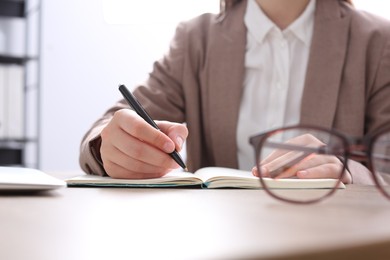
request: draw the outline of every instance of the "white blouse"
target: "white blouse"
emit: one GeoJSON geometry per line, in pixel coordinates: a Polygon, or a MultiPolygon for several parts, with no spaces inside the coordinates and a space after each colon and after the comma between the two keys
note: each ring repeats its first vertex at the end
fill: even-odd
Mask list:
{"type": "Polygon", "coordinates": [[[301,15],[295,21],[282,31],[265,15],[255,0],[248,0],[244,21],[247,28],[247,41],[245,61],[245,67],[244,90],[241,103],[237,129],[238,161],[240,169],[249,170],[255,165],[254,151],[247,139],[251,136],[278,127],[296,124],[300,121],[300,107],[309,55],[314,23],[315,0],[311,0],[301,15]]]}

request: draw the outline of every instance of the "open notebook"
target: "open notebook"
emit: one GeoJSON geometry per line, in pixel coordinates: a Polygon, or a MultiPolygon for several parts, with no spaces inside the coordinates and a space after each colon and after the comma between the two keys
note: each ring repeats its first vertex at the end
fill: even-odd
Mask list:
{"type": "MultiPolygon", "coordinates": [[[[236,188],[257,189],[262,188],[258,177],[253,176],[252,172],[220,167],[206,167],[196,171],[195,173],[182,172],[175,170],[160,178],[146,179],[115,179],[107,176],[85,175],[79,176],[66,180],[68,187],[84,187],[88,186],[93,187],[169,187],[192,186],[199,186],[203,188],[236,188]]],[[[269,178],[265,180],[269,188],[288,189],[321,189],[332,188],[338,185],[338,188],[346,188],[342,183],[338,184],[338,180],[334,179],[271,179],[269,178]]]]}
{"type": "Polygon", "coordinates": [[[3,191],[42,191],[56,189],[61,188],[66,186],[66,183],[62,180],[53,177],[39,170],[30,168],[16,167],[0,167],[0,192],[3,191]]]}

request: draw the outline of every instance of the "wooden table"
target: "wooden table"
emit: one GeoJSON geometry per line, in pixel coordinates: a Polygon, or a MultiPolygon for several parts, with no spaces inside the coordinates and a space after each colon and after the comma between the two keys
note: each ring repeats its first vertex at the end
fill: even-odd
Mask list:
{"type": "Polygon", "coordinates": [[[390,259],[390,203],[372,186],[349,185],[346,190],[340,190],[332,197],[318,204],[299,206],[277,201],[261,190],[249,190],[227,189],[220,190],[178,189],[82,188],[67,188],[40,194],[0,194],[0,259],[72,260],[81,259],[237,259],[250,258],[273,259],[390,259]]]}

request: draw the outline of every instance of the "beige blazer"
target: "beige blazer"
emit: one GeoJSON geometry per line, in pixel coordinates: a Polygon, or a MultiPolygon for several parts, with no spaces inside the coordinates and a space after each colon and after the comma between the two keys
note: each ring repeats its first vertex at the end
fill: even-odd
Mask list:
{"type": "MultiPolygon", "coordinates": [[[[187,123],[189,134],[187,142],[187,162],[189,170],[193,171],[201,167],[212,166],[238,167],[236,136],[236,129],[241,97],[243,92],[244,64],[247,31],[243,21],[247,1],[243,0],[228,13],[223,20],[212,14],[205,14],[197,18],[180,24],[170,45],[169,52],[160,60],[155,62],[153,70],[146,82],[135,90],[135,94],[153,118],[187,123]]],[[[301,107],[301,123],[317,125],[336,129],[350,135],[361,136],[390,123],[390,22],[357,10],[342,1],[334,0],[317,0],[314,30],[301,107]]],[[[128,106],[123,100],[114,106],[100,119],[96,122],[84,137],[81,145],[80,164],[85,172],[95,174],[104,174],[99,153],[101,129],[106,125],[115,111],[128,106]]]]}

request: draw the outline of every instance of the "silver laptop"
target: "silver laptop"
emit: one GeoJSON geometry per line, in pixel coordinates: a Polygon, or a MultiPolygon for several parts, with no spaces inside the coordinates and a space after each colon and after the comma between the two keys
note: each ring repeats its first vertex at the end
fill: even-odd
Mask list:
{"type": "Polygon", "coordinates": [[[39,170],[30,168],[16,167],[0,167],[0,191],[40,191],[51,190],[61,188],[66,186],[65,181],[55,178],[39,170]]]}

